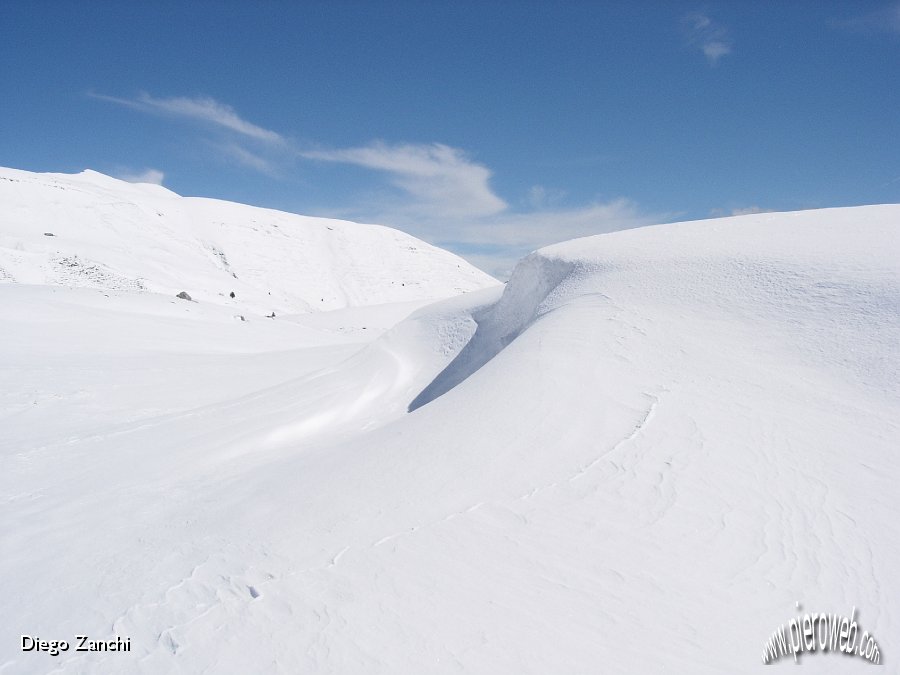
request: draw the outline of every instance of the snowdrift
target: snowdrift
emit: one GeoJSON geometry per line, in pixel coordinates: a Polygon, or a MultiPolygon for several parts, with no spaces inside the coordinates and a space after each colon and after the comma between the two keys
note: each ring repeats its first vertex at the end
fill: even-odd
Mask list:
{"type": "MultiPolygon", "coordinates": [[[[472,293],[425,307],[375,337],[355,330],[318,370],[297,357],[296,376],[273,384],[261,374],[279,360],[258,363],[255,380],[239,372],[226,385],[231,397],[75,433],[77,418],[47,419],[38,444],[19,432],[0,442],[7,470],[0,479],[7,517],[0,571],[8,611],[0,619],[4,635],[131,637],[130,653],[35,655],[6,640],[0,653],[2,672],[235,672],[711,673],[756,671],[767,635],[800,611],[850,613],[879,640],[885,663],[892,662],[891,636],[897,635],[900,550],[896,412],[900,409],[900,206],[880,206],[734,218],[657,226],[578,240],[543,249],[522,261],[505,288],[472,293]]],[[[34,425],[54,385],[73,411],[81,375],[75,368],[53,385],[29,365],[28,321],[18,323],[17,361],[46,390],[41,398],[26,384],[9,392],[34,425]]],[[[337,311],[315,326],[295,326],[310,347],[320,349],[350,321],[337,311]]],[[[857,672],[866,662],[828,653],[801,657],[818,672],[857,672]]],[[[111,314],[103,328],[125,350],[130,336],[111,314]]],[[[119,386],[114,369],[93,386],[119,386]]],[[[102,362],[103,354],[74,354],[85,363],[102,362]]],[[[3,419],[12,430],[26,423],[12,413],[3,419]]],[[[185,341],[184,348],[203,354],[203,342],[185,341]]]]}

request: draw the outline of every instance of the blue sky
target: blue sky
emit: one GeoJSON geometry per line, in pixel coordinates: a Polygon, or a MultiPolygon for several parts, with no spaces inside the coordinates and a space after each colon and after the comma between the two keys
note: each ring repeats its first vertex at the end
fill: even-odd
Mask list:
{"type": "Polygon", "coordinates": [[[539,2],[521,1],[313,2],[179,2],[6,0],[0,8],[0,165],[36,171],[76,172],[88,167],[115,176],[154,180],[183,195],[210,196],[313,215],[325,215],[393,225],[462,254],[489,271],[502,275],[518,256],[546,243],[642,224],[764,210],[787,210],[900,201],[900,2],[757,1],[737,2],[539,2]]]}

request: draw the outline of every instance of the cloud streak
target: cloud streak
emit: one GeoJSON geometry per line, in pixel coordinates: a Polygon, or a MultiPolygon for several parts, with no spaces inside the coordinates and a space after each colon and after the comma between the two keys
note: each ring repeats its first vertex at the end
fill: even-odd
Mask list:
{"type": "MultiPolygon", "coordinates": [[[[220,133],[218,138],[206,139],[206,144],[232,163],[271,176],[278,176],[290,161],[320,162],[359,167],[374,172],[399,192],[386,195],[381,191],[346,199],[340,209],[313,209],[317,214],[401,227],[412,234],[455,251],[494,274],[505,277],[520,257],[542,246],[574,238],[635,227],[661,221],[661,217],[643,213],[634,202],[622,198],[570,208],[559,207],[566,193],[536,185],[528,192],[526,211],[516,211],[490,188],[491,169],[473,160],[465,151],[440,143],[417,144],[376,141],[361,146],[344,148],[302,148],[284,136],[241,118],[232,107],[207,97],[175,97],[161,98],[144,93],[132,99],[93,94],[94,98],[110,102],[144,113],[197,121],[220,133]]],[[[145,182],[162,182],[162,173],[152,169],[122,178],[145,182]]]]}
{"type": "Polygon", "coordinates": [[[581,206],[518,212],[507,209],[492,215],[476,218],[453,218],[436,211],[425,217],[412,218],[408,213],[392,209],[374,210],[371,204],[326,214],[335,217],[341,217],[363,222],[374,222],[399,227],[412,234],[456,253],[499,279],[507,278],[516,262],[533,250],[558,242],[663,222],[670,218],[670,214],[655,214],[645,212],[634,202],[623,197],[606,201],[600,201],[581,206]]]}
{"type": "Polygon", "coordinates": [[[499,278],[507,278],[517,261],[532,251],[551,244],[573,239],[653,224],[664,221],[665,216],[644,213],[632,200],[619,198],[604,202],[595,202],[585,206],[518,213],[503,213],[490,218],[460,226],[456,231],[458,238],[457,242],[443,241],[446,247],[461,254],[471,262],[499,278]]]}
{"type": "Polygon", "coordinates": [[[136,98],[130,99],[92,93],[92,97],[105,101],[128,107],[142,112],[183,118],[198,121],[233,132],[241,136],[272,144],[281,144],[285,139],[278,133],[256,125],[241,118],[232,107],[208,97],[182,97],[156,98],[143,91],[136,98]]]}
{"type": "Polygon", "coordinates": [[[730,215],[735,216],[751,215],[755,214],[768,213],[772,212],[772,210],[761,207],[757,205],[741,208],[736,208],[731,210],[730,215]]]}
{"type": "Polygon", "coordinates": [[[835,21],[833,25],[855,32],[867,34],[876,33],[886,33],[900,35],[900,2],[895,2],[863,15],[846,20],[835,21]]]}
{"type": "Polygon", "coordinates": [[[461,150],[439,143],[419,145],[409,144],[389,145],[382,142],[374,142],[366,146],[345,149],[302,151],[299,156],[313,160],[350,164],[386,173],[391,183],[414,199],[406,208],[412,215],[426,215],[436,210],[449,217],[479,217],[495,214],[508,208],[506,202],[495,194],[488,185],[492,173],[485,167],[471,161],[461,150]]]}
{"type": "Polygon", "coordinates": [[[459,229],[467,242],[478,244],[499,244],[530,250],[561,241],[646,225],[654,221],[654,217],[642,214],[635,203],[622,197],[606,202],[597,202],[581,207],[520,213],[505,213],[484,221],[463,226],[459,229]]]}
{"type": "Polygon", "coordinates": [[[688,44],[702,52],[711,66],[716,66],[720,59],[732,52],[732,42],[726,29],[705,14],[697,12],[686,15],[682,20],[688,44]]]}
{"type": "Polygon", "coordinates": [[[490,170],[471,161],[463,151],[443,144],[416,145],[412,144],[389,145],[379,141],[366,146],[346,149],[305,151],[299,154],[308,159],[349,164],[388,174],[392,183],[403,190],[413,200],[397,199],[375,204],[371,199],[330,212],[332,216],[398,226],[415,235],[459,253],[495,275],[504,276],[512,263],[533,250],[557,242],[660,222],[662,216],[643,213],[634,202],[621,198],[571,208],[553,207],[565,197],[564,192],[533,185],[528,194],[529,210],[515,211],[489,187],[490,170]]]}
{"type": "Polygon", "coordinates": [[[162,185],[165,176],[162,171],[153,168],[149,168],[137,173],[129,172],[119,173],[116,177],[127,182],[134,183],[146,183],[158,185],[162,185]]]}
{"type": "Polygon", "coordinates": [[[240,165],[254,170],[265,175],[274,176],[278,175],[278,170],[275,162],[240,145],[232,142],[228,143],[216,144],[215,147],[225,156],[235,161],[240,165]]]}

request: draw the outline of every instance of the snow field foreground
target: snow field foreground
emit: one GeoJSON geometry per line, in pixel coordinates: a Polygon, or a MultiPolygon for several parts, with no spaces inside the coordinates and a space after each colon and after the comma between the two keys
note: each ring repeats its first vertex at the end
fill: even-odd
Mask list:
{"type": "MultiPolygon", "coordinates": [[[[900,555],[897,430],[900,323],[900,207],[887,206],[754,216],[638,229],[550,246],[521,262],[499,300],[491,290],[424,307],[354,353],[337,349],[319,371],[297,354],[294,377],[278,382],[261,362],[255,380],[237,370],[226,388],[230,397],[117,425],[107,419],[85,437],[70,433],[80,413],[46,422],[48,436],[37,447],[23,434],[3,443],[6,523],[0,571],[8,611],[0,619],[6,637],[131,636],[131,653],[25,655],[7,638],[0,653],[0,672],[436,673],[751,672],[760,667],[761,645],[773,629],[803,608],[850,614],[877,637],[888,666],[900,623],[900,555]]],[[[854,672],[866,662],[830,653],[802,656],[818,672],[854,672]]],[[[105,329],[128,351],[127,324],[110,317],[105,329]]],[[[64,353],[71,325],[53,334],[64,353]]],[[[312,349],[325,330],[320,324],[305,339],[312,349]]],[[[75,391],[81,371],[65,374],[75,391]]],[[[202,353],[209,343],[198,334],[195,349],[202,353]]]]}

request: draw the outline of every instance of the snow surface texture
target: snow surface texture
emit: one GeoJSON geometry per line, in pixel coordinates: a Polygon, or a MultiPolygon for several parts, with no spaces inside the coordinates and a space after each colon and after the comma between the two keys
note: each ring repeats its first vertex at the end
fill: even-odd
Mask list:
{"type": "MultiPolygon", "coordinates": [[[[850,613],[878,640],[884,663],[893,669],[900,626],[900,506],[897,413],[900,408],[900,206],[881,206],[744,217],[651,227],[578,240],[539,251],[520,263],[507,286],[450,298],[408,314],[409,306],[368,308],[363,332],[358,310],[341,310],[288,321],[234,322],[227,307],[186,302],[143,292],[0,285],[3,396],[0,488],[4,512],[0,556],[0,673],[695,673],[756,672],[768,634],[802,610],[850,613]],[[128,654],[22,654],[21,634],[52,638],[130,636],[133,648],[128,654]]],[[[869,667],[863,660],[820,653],[801,657],[816,672],[843,673],[869,667]]]]}
{"type": "Polygon", "coordinates": [[[0,281],[123,290],[146,290],[173,295],[185,291],[194,300],[226,305],[247,316],[333,310],[348,307],[447,297],[496,284],[495,280],[454,255],[391,228],[303,216],[211,199],[181,197],[158,185],[127,183],[89,170],[77,175],[43,174],[0,168],[0,281]]]}

